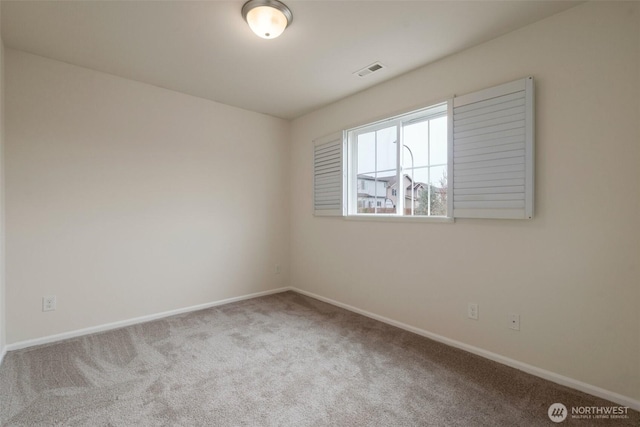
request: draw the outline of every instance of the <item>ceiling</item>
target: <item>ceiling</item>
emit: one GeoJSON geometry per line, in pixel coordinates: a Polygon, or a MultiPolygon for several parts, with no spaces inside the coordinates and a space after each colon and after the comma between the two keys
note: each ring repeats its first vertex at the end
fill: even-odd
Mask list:
{"type": "Polygon", "coordinates": [[[2,0],[2,35],[5,46],[253,111],[287,119],[291,119],[401,74],[575,6],[578,2],[550,1],[331,1],[284,0],[293,12],[293,23],[280,38],[266,41],[254,35],[239,14],[244,1],[64,1],[10,1],[2,0]],[[364,78],[354,76],[354,72],[377,61],[385,65],[384,69],[364,78]]]}

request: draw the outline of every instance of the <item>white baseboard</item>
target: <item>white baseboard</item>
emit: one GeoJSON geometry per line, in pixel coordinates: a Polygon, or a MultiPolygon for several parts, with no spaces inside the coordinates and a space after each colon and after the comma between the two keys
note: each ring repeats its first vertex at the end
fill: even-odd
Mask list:
{"type": "Polygon", "coordinates": [[[283,287],[275,289],[178,309],[77,330],[6,345],[0,352],[0,364],[8,351],[12,351],[100,332],[111,330],[175,315],[204,309],[212,307],[287,291],[293,291],[350,311],[437,341],[453,347],[458,348],[505,365],[564,386],[572,388],[613,402],[640,411],[640,401],[629,397],[540,368],[473,346],[379,315],[294,287],[283,287]]]}
{"type": "Polygon", "coordinates": [[[287,291],[292,290],[289,286],[250,294],[183,308],[153,314],[91,327],[67,332],[9,344],[5,348],[2,355],[8,351],[13,351],[39,345],[52,343],[63,340],[115,329],[159,319],[188,312],[196,311],[212,307],[264,296],[287,291]]]}
{"type": "Polygon", "coordinates": [[[296,288],[290,288],[293,291],[353,312],[434,340],[456,348],[461,349],[499,363],[567,387],[587,393],[636,410],[640,412],[640,401],[632,398],[543,369],[458,341],[382,316],[306,291],[296,288]]]}
{"type": "Polygon", "coordinates": [[[1,365],[7,352],[7,348],[8,347],[4,346],[0,349],[0,365],[1,365]]]}

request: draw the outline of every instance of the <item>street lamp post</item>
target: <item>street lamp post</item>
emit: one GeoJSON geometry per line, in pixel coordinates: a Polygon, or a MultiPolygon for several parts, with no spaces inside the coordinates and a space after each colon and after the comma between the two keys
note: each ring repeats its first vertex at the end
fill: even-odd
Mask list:
{"type": "Polygon", "coordinates": [[[409,151],[411,158],[412,165],[411,184],[411,215],[414,216],[414,188],[415,184],[414,177],[414,157],[412,151],[407,145],[403,144],[403,147],[407,149],[409,151]]]}
{"type": "MultiPolygon", "coordinates": [[[[411,215],[414,216],[414,187],[415,183],[414,178],[414,157],[411,149],[405,144],[402,146],[408,150],[411,157],[412,168],[411,181],[411,215]]],[[[392,143],[396,144],[398,140],[392,142],[392,143]]],[[[398,183],[398,190],[400,187],[400,183],[398,183]]],[[[403,179],[404,173],[403,173],[401,178],[403,179]]]]}

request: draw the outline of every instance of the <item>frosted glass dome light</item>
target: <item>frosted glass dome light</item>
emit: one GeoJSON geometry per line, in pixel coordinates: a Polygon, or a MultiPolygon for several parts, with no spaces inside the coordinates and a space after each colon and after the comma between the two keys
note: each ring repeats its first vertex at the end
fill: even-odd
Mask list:
{"type": "Polygon", "coordinates": [[[292,14],[286,5],[276,0],[250,0],[242,7],[242,14],[252,31],[261,38],[272,39],[281,35],[292,20],[292,14]]]}

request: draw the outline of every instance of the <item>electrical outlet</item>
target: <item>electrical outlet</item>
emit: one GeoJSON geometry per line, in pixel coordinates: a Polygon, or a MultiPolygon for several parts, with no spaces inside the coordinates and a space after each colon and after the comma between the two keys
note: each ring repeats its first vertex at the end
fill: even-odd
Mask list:
{"type": "Polygon", "coordinates": [[[56,310],[56,298],[55,294],[50,296],[44,296],[42,300],[42,310],[43,312],[48,311],[52,311],[56,310]]]}
{"type": "Polygon", "coordinates": [[[275,274],[280,274],[281,272],[281,266],[282,265],[278,264],[276,265],[275,266],[275,274]]]}
{"type": "Polygon", "coordinates": [[[475,320],[478,320],[479,316],[479,311],[478,304],[476,303],[468,303],[468,318],[475,320]]]}
{"type": "Polygon", "coordinates": [[[520,329],[520,315],[518,314],[510,314],[509,317],[509,328],[515,330],[519,331],[520,329]]]}

